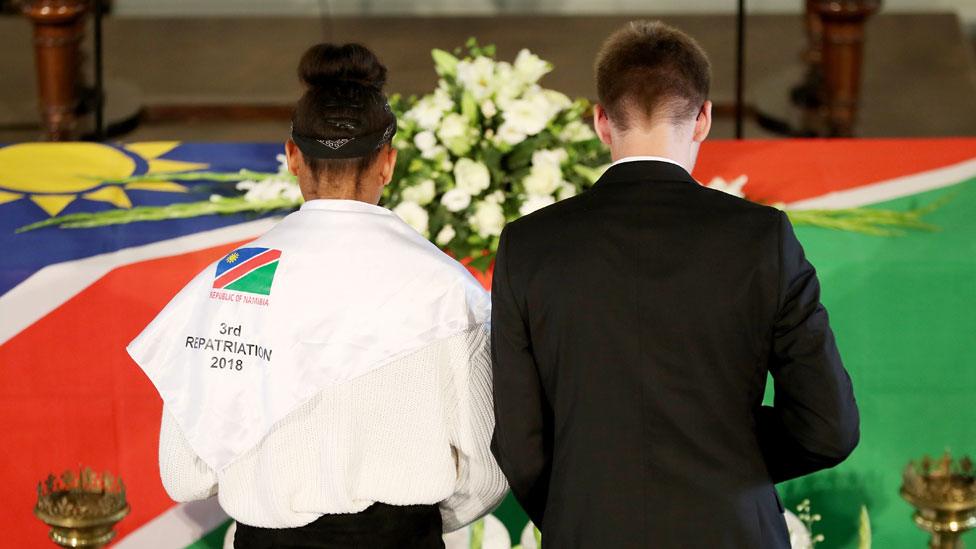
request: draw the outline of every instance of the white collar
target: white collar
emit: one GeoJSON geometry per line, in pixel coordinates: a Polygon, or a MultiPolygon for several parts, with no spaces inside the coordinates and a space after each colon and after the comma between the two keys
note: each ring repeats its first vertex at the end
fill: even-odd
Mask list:
{"type": "Polygon", "coordinates": [[[610,167],[623,163],[637,161],[657,161],[670,163],[678,166],[687,171],[686,168],[676,161],[665,157],[655,156],[628,156],[619,159],[612,163],[610,167]]]}
{"type": "Polygon", "coordinates": [[[341,211],[392,215],[392,211],[380,206],[356,200],[338,199],[313,199],[303,203],[300,210],[309,210],[341,211]]]}

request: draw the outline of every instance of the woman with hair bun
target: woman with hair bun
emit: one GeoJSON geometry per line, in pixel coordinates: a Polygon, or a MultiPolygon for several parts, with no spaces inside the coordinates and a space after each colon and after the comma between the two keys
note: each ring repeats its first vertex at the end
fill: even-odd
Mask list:
{"type": "Polygon", "coordinates": [[[295,109],[286,157],[307,202],[266,234],[228,254],[194,278],[127,349],[157,388],[164,402],[160,441],[160,472],[165,489],[175,501],[191,501],[217,495],[224,510],[237,521],[236,548],[443,548],[442,535],[481,517],[499,503],[508,487],[488,448],[493,425],[488,334],[490,310],[489,297],[467,271],[377,202],[392,176],[397,153],[390,145],[397,123],[382,92],[387,71],[370,50],[358,44],[318,44],[304,54],[298,72],[306,88],[295,109]]]}

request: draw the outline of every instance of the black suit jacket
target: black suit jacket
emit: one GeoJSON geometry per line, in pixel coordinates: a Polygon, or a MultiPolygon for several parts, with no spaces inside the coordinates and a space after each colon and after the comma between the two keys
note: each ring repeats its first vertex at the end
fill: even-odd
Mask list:
{"type": "Polygon", "coordinates": [[[542,531],[545,545],[555,548],[788,548],[788,537],[774,483],[833,466],[848,456],[859,440],[857,405],[819,297],[819,283],[784,213],[699,186],[684,169],[666,162],[634,161],[612,166],[592,190],[511,223],[502,234],[494,273],[492,326],[495,426],[492,449],[518,500],[542,531]],[[768,372],[774,379],[775,406],[761,406],[768,372]]]}

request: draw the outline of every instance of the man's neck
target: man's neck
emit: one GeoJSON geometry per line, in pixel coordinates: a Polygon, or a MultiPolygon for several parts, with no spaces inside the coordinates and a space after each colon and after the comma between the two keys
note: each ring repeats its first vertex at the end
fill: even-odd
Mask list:
{"type": "Polygon", "coordinates": [[[639,128],[633,128],[625,133],[616,135],[611,147],[611,158],[615,161],[628,157],[650,156],[666,158],[675,162],[690,172],[695,161],[691,156],[691,145],[681,138],[680,129],[668,124],[661,124],[646,130],[639,128]]]}

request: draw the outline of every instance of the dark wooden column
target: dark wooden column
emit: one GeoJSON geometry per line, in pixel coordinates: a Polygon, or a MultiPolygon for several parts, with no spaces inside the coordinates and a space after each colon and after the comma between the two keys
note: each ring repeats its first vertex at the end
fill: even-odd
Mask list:
{"type": "MultiPolygon", "coordinates": [[[[856,122],[860,85],[865,21],[880,8],[880,0],[812,0],[807,4],[819,18],[820,43],[819,62],[823,77],[823,98],[826,111],[828,130],[831,136],[851,136],[856,122]]],[[[816,22],[808,25],[812,35],[816,34],[816,22]]],[[[816,51],[811,51],[812,60],[816,62],[816,51]]]]}
{"type": "Polygon", "coordinates": [[[822,61],[823,31],[821,18],[815,7],[819,0],[805,0],[805,16],[804,21],[807,38],[807,45],[802,57],[803,61],[806,66],[806,73],[803,81],[791,90],[791,102],[801,109],[801,120],[797,135],[814,136],[827,134],[826,123],[825,95],[822,61]]]}
{"type": "Polygon", "coordinates": [[[35,58],[38,80],[38,90],[41,114],[46,134],[49,140],[69,140],[77,137],[77,125],[76,114],[81,93],[80,72],[80,46],[84,33],[84,21],[88,6],[88,0],[33,0],[25,5],[24,13],[33,22],[35,58]]]}
{"type": "Polygon", "coordinates": [[[822,59],[822,39],[823,29],[821,17],[816,8],[820,0],[806,0],[805,5],[805,23],[807,38],[807,49],[804,54],[804,60],[808,65],[819,67],[822,59]]]}

